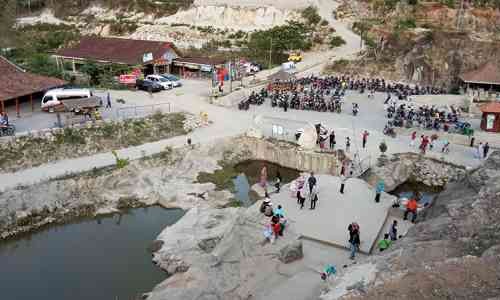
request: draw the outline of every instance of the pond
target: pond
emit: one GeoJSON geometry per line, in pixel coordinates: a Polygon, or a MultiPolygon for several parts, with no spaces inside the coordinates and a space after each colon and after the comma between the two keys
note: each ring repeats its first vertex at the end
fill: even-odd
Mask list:
{"type": "MultiPolygon", "coordinates": [[[[427,186],[423,184],[417,183],[405,182],[397,187],[397,188],[389,193],[400,198],[405,198],[409,199],[415,197],[418,193],[420,196],[418,203],[425,207],[429,207],[433,202],[438,195],[442,190],[442,188],[432,187],[427,186]]],[[[401,205],[401,209],[405,209],[405,207],[401,205]]]]}
{"type": "Polygon", "coordinates": [[[281,166],[277,164],[265,161],[255,160],[249,160],[238,163],[234,166],[235,170],[240,174],[232,179],[235,187],[235,196],[238,201],[240,201],[241,205],[247,207],[251,205],[259,198],[257,194],[251,190],[251,186],[260,181],[260,173],[264,165],[267,167],[268,180],[270,188],[268,190],[271,192],[275,190],[274,185],[276,179],[276,175],[279,169],[282,180],[281,185],[291,182],[300,176],[300,171],[293,169],[281,166]]]}
{"type": "Polygon", "coordinates": [[[166,274],[151,262],[152,257],[148,247],[157,236],[165,227],[174,223],[184,215],[184,211],[180,209],[165,209],[156,206],[146,208],[132,209],[123,214],[84,220],[74,223],[52,227],[17,240],[0,243],[0,290],[2,299],[31,300],[82,300],[95,299],[124,300],[137,299],[137,295],[153,290],[154,286],[166,278],[166,274]]]}

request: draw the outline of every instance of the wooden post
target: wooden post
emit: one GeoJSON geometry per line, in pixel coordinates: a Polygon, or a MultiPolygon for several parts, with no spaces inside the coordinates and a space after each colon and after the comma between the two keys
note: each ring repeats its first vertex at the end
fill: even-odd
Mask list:
{"type": "Polygon", "coordinates": [[[34,95],[30,94],[30,101],[32,112],[34,112],[34,109],[33,96],[34,95]]]}
{"type": "Polygon", "coordinates": [[[20,116],[20,109],[19,102],[19,98],[16,98],[16,112],[18,119],[20,116]]]}
{"type": "Polygon", "coordinates": [[[1,102],[0,100],[1,104],[1,112],[4,112],[5,111],[5,107],[4,100],[2,100],[1,102]]]}

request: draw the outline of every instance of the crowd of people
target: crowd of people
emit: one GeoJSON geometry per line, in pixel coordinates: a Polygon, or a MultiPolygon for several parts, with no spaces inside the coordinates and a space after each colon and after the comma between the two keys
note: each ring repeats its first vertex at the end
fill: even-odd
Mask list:
{"type": "MultiPolygon", "coordinates": [[[[432,87],[411,86],[406,84],[386,82],[384,79],[378,78],[373,79],[367,78],[358,78],[347,76],[329,76],[323,77],[312,76],[295,79],[291,79],[282,81],[278,80],[271,83],[264,89],[259,92],[253,92],[248,98],[239,103],[239,109],[248,109],[250,105],[262,105],[268,97],[271,101],[272,107],[279,107],[286,111],[289,109],[306,110],[312,110],[322,112],[342,112],[344,102],[343,97],[347,91],[356,91],[361,94],[367,93],[369,98],[373,98],[375,92],[386,92],[389,96],[394,95],[396,99],[404,100],[413,95],[434,94],[440,94],[445,92],[444,90],[432,87]]],[[[354,103],[352,109],[353,114],[356,115],[359,110],[359,104],[354,103]]]]}
{"type": "Polygon", "coordinates": [[[470,127],[471,129],[471,123],[460,121],[461,113],[461,109],[452,105],[448,107],[441,107],[425,105],[419,105],[409,102],[401,103],[396,101],[392,101],[389,96],[385,104],[385,108],[388,120],[384,133],[388,135],[393,135],[392,128],[397,127],[431,129],[438,131],[442,129],[445,132],[451,132],[465,134],[470,127]]]}
{"type": "MultiPolygon", "coordinates": [[[[287,222],[284,209],[279,203],[276,207],[272,202],[268,193],[268,185],[267,168],[264,166],[261,170],[261,175],[259,184],[264,188],[265,193],[265,197],[260,207],[260,212],[269,219],[264,231],[264,236],[267,241],[273,243],[283,235],[287,222]]],[[[306,201],[310,210],[315,210],[319,197],[319,183],[313,171],[308,176],[304,174],[291,183],[290,189],[296,198],[299,209],[306,207],[306,201]]],[[[415,224],[418,214],[418,209],[424,207],[418,203],[420,197],[418,193],[412,199],[401,201],[398,199],[393,205],[393,207],[404,206],[404,215],[403,219],[406,220],[411,217],[411,222],[415,224]]],[[[354,222],[348,225],[350,258],[355,259],[361,243],[360,227],[358,223],[354,222]]],[[[384,234],[384,238],[378,241],[377,246],[380,251],[384,251],[390,247],[400,236],[398,236],[398,220],[393,220],[388,232],[384,234]]],[[[343,166],[340,176],[341,176],[339,193],[344,194],[348,179],[352,177],[352,173],[349,173],[343,166]]],[[[376,184],[375,189],[375,203],[380,203],[381,195],[385,190],[385,183],[380,179],[376,184]]],[[[277,171],[274,181],[275,193],[280,193],[282,179],[279,171],[277,171]]],[[[332,270],[327,267],[322,274],[322,278],[327,277],[332,274],[332,270]]]]}

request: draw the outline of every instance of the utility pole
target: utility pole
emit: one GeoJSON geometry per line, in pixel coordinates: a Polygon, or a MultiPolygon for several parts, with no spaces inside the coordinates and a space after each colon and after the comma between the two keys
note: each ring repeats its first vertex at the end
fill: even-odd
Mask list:
{"type": "Polygon", "coordinates": [[[272,36],[270,40],[270,45],[269,58],[269,62],[268,66],[269,70],[271,68],[272,60],[272,36]]]}

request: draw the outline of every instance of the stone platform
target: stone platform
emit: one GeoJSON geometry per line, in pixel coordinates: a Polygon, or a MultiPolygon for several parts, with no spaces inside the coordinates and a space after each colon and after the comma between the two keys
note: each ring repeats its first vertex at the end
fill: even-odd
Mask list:
{"type": "Polygon", "coordinates": [[[279,194],[274,193],[270,194],[272,202],[275,206],[279,204],[283,206],[288,221],[293,223],[294,227],[304,237],[337,246],[349,247],[347,226],[352,222],[357,222],[360,226],[360,235],[361,241],[360,250],[365,253],[369,253],[372,246],[376,241],[380,231],[386,220],[390,208],[396,197],[383,192],[380,203],[375,203],[375,189],[364,181],[356,178],[351,178],[347,180],[344,194],[340,194],[340,178],[329,175],[316,175],[318,183],[318,200],[315,210],[309,210],[310,204],[307,196],[304,208],[300,209],[295,196],[292,193],[288,184],[284,186],[279,194]]]}

